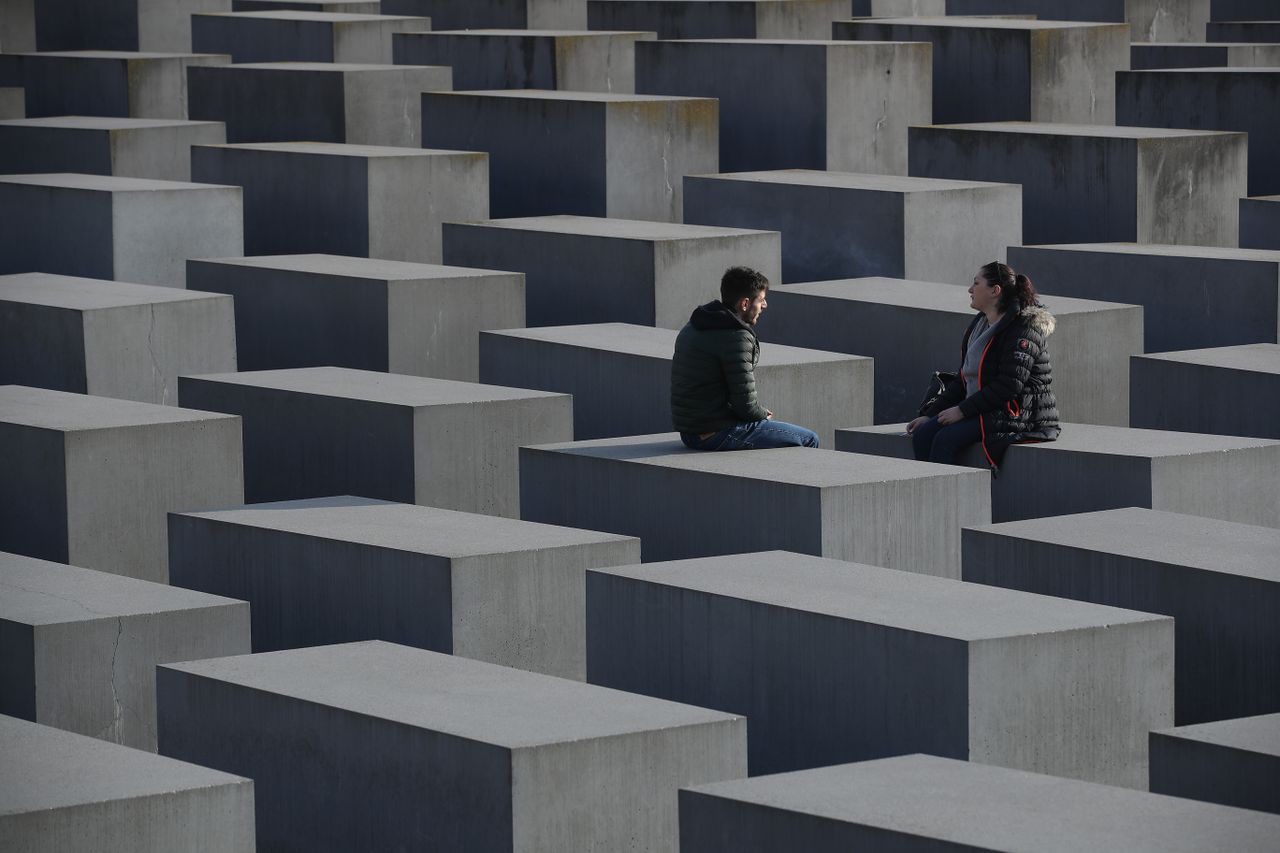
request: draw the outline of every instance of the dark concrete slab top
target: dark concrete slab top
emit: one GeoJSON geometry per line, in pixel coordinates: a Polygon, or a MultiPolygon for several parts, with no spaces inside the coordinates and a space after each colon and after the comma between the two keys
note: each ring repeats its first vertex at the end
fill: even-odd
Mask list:
{"type": "MultiPolygon", "coordinates": [[[[851,302],[899,306],[951,313],[972,317],[976,312],[969,305],[967,290],[968,282],[940,283],[881,277],[862,278],[780,285],[773,289],[785,294],[798,294],[851,302]]],[[[1042,302],[1056,316],[1093,313],[1127,307],[1125,303],[1109,302],[1069,297],[1042,295],[1042,302]]]]}
{"type": "Polygon", "coordinates": [[[1137,357],[1147,359],[1200,365],[1274,376],[1280,376],[1280,344],[1270,343],[1256,343],[1243,345],[1145,354],[1137,357]]]}
{"type": "Polygon", "coordinates": [[[702,179],[712,179],[805,186],[810,186],[897,193],[932,192],[998,187],[1017,188],[1015,184],[949,179],[796,169],[727,173],[693,176],[702,179]]]}
{"type": "Polygon", "coordinates": [[[1240,248],[1128,243],[1069,243],[1061,244],[1028,245],[1023,248],[1032,249],[1092,252],[1161,257],[1186,257],[1233,260],[1263,261],[1280,263],[1280,250],[1272,250],[1240,248]]]}
{"type": "Polygon", "coordinates": [[[497,275],[518,275],[518,273],[486,269],[326,254],[298,254],[294,255],[270,255],[201,259],[208,262],[228,265],[354,278],[362,278],[379,281],[408,281],[478,277],[497,275]]]}
{"type": "Polygon", "coordinates": [[[142,178],[72,173],[51,173],[44,174],[0,175],[0,183],[5,183],[77,190],[118,193],[131,192],[159,192],[240,189],[235,186],[162,180],[142,178]]]}
{"type": "Polygon", "coordinates": [[[934,129],[970,131],[1046,136],[1111,138],[1132,140],[1208,136],[1245,136],[1243,132],[1100,125],[1087,125],[1059,123],[1006,121],[1002,122],[942,124],[927,126],[934,129]]]}
{"type": "Polygon", "coordinates": [[[550,215],[542,216],[484,220],[469,224],[488,227],[562,234],[594,236],[643,241],[676,241],[779,233],[765,230],[639,220],[571,215],[550,215]]]}
{"type": "Polygon", "coordinates": [[[83,311],[176,302],[196,302],[214,299],[224,300],[230,298],[227,294],[187,290],[181,288],[146,285],[45,273],[22,273],[0,276],[0,302],[14,302],[83,311]]]}
{"type": "Polygon", "coordinates": [[[159,424],[238,419],[238,416],[98,396],[13,385],[0,386],[0,422],[64,432],[131,427],[145,427],[159,424]]]}
{"type": "Polygon", "coordinates": [[[1202,743],[1262,754],[1280,758],[1280,712],[1265,715],[1225,720],[1186,726],[1156,730],[1160,734],[1197,741],[1202,743]]]}

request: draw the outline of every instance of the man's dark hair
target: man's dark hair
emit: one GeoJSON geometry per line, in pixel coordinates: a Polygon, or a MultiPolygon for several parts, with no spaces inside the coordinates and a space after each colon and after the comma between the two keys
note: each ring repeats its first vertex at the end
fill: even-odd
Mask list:
{"type": "Polygon", "coordinates": [[[736,266],[726,270],[722,278],[720,286],[720,294],[722,303],[731,308],[735,307],[738,301],[743,298],[753,299],[760,293],[767,290],[769,286],[769,280],[761,273],[748,267],[736,266]]]}

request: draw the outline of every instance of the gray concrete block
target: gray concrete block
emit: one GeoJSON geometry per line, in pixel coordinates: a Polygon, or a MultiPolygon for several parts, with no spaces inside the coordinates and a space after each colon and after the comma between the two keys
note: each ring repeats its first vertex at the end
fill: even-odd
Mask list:
{"type": "Polygon", "coordinates": [[[1130,64],[1133,70],[1172,68],[1218,67],[1259,67],[1280,66],[1280,44],[1218,43],[1131,43],[1130,64]]]}
{"type": "Polygon", "coordinates": [[[492,216],[509,217],[555,214],[573,214],[681,222],[684,175],[718,171],[718,103],[712,99],[592,92],[567,92],[517,89],[422,94],[423,146],[486,151],[490,154],[492,216]]]}
{"type": "MultiPolygon", "coordinates": [[[[35,0],[11,0],[0,6],[0,49],[6,54],[17,52],[32,52],[37,50],[35,28],[35,0]]],[[[0,80],[4,79],[6,62],[0,58],[0,80]]]]}
{"type": "MultiPolygon", "coordinates": [[[[236,341],[241,370],[323,366],[327,365],[475,382],[479,380],[479,332],[484,329],[521,327],[524,323],[524,282],[520,273],[327,255],[282,255],[188,261],[188,286],[234,296],[236,341]]],[[[220,372],[188,370],[184,373],[220,372]]]]}
{"type": "Polygon", "coordinates": [[[162,753],[247,775],[255,780],[258,841],[266,849],[295,845],[314,851],[363,849],[668,851],[676,849],[677,789],[682,785],[738,777],[746,772],[746,721],[739,717],[389,643],[367,642],[165,666],[157,671],[162,753]]]}
{"type": "MultiPolygon", "coordinates": [[[[907,421],[914,417],[933,371],[956,371],[961,364],[960,342],[973,314],[966,289],[958,285],[885,278],[865,278],[780,286],[769,290],[770,309],[761,317],[757,329],[762,340],[873,357],[875,369],[875,423],[907,421]]],[[[1053,368],[1053,387],[1061,417],[1074,421],[1128,426],[1130,414],[1128,397],[1130,357],[1143,352],[1142,307],[1064,297],[1044,297],[1042,301],[1058,322],[1048,344],[1053,368]]],[[[960,280],[966,271],[957,268],[955,278],[960,280]]]]}
{"type": "Polygon", "coordinates": [[[1131,361],[1131,404],[1133,425],[1140,427],[1280,439],[1280,344],[1253,344],[1247,345],[1136,356],[1131,361]]]}
{"type": "Polygon", "coordinates": [[[5,850],[26,853],[92,853],[104,850],[127,850],[145,853],[199,849],[217,853],[252,853],[255,849],[254,814],[254,781],[11,717],[0,716],[0,762],[5,768],[7,784],[0,786],[0,844],[5,850]]]}
{"type": "Polygon", "coordinates": [[[1241,198],[1239,204],[1240,226],[1239,245],[1243,248],[1280,249],[1280,195],[1254,198],[1241,198]]]}
{"type": "Polygon", "coordinates": [[[0,162],[5,173],[83,173],[190,182],[190,147],[194,144],[220,144],[227,141],[224,124],[213,121],[66,116],[0,122],[0,162]]]}
{"type": "Polygon", "coordinates": [[[1116,118],[1122,125],[1243,131],[1248,133],[1248,195],[1263,195],[1280,193],[1280,112],[1280,67],[1266,68],[1199,68],[1164,70],[1123,71],[1117,74],[1116,118]]]}
{"type": "Polygon", "coordinates": [[[745,715],[750,722],[749,769],[755,775],[917,752],[1146,789],[1148,731],[1174,719],[1174,624],[1172,618],[1015,592],[907,572],[782,552],[594,569],[587,573],[587,673],[590,683],[745,715]]]}
{"type": "Polygon", "coordinates": [[[1212,0],[1210,21],[1243,21],[1280,20],[1280,9],[1276,9],[1270,0],[1212,0]]]}
{"type": "MultiPolygon", "coordinates": [[[[1010,447],[992,484],[992,520],[1002,522],[1134,506],[1271,527],[1280,527],[1280,479],[1273,475],[1280,465],[1280,442],[1266,440],[1073,423],[1065,423],[1060,437],[1053,442],[1020,444],[1010,447]]],[[[901,423],[836,430],[836,450],[911,459],[911,444],[901,423]]],[[[964,466],[987,467],[981,450],[976,443],[960,461],[964,466]]]]}
{"type": "Polygon", "coordinates": [[[187,257],[214,257],[315,252],[428,263],[440,262],[440,230],[443,221],[483,219],[488,216],[489,158],[484,152],[410,149],[398,147],[312,142],[280,142],[192,147],[192,174],[198,180],[226,182],[244,187],[245,251],[208,252],[187,257]]]}
{"type": "Polygon", "coordinates": [[[0,485],[0,550],[163,583],[168,580],[166,512],[243,503],[240,419],[222,414],[18,386],[0,387],[0,485]]]}
{"type": "Polygon", "coordinates": [[[1243,133],[1040,123],[996,122],[909,128],[909,174],[928,177],[1021,183],[1024,237],[1027,244],[1108,241],[1234,246],[1238,238],[1237,200],[1246,192],[1247,137],[1243,133]]]}
{"type": "Polygon", "coordinates": [[[1179,0],[1175,4],[1163,0],[946,0],[946,15],[979,15],[1012,13],[1031,14],[1041,19],[1082,21],[1123,22],[1129,24],[1131,40],[1135,42],[1157,42],[1161,41],[1196,42],[1204,40],[1205,26],[1210,17],[1210,0],[1179,0]]]}
{"type": "Polygon", "coordinates": [[[286,61],[388,64],[392,63],[391,38],[393,33],[430,30],[431,22],[426,18],[380,14],[368,15],[287,10],[245,12],[220,12],[193,15],[191,20],[193,49],[200,52],[229,54],[236,63],[254,63],[286,61]]]}
{"type": "Polygon", "coordinates": [[[228,0],[138,0],[131,2],[116,0],[12,0],[4,5],[4,12],[23,34],[12,48],[5,41],[5,50],[67,51],[72,50],[173,51],[191,51],[191,16],[195,13],[224,10],[229,7],[228,0]]]}
{"type": "Polygon", "coordinates": [[[249,604],[217,596],[12,554],[0,553],[0,669],[5,675],[0,682],[0,713],[149,751],[156,750],[155,664],[247,653],[250,649],[249,604]]]}
{"type": "Polygon", "coordinates": [[[1124,850],[1139,853],[1198,853],[1207,849],[1264,853],[1274,848],[1280,817],[1099,784],[924,755],[912,755],[691,788],[680,791],[681,853],[706,853],[727,849],[749,853],[798,848],[819,853],[864,849],[890,850],[911,853],[955,849],[978,851],[1041,851],[1045,853],[1074,853],[1081,850],[1124,850]]]}
{"type": "Polygon", "coordinates": [[[997,121],[1022,121],[1091,124],[1115,123],[1116,71],[1129,69],[1129,27],[1124,24],[1092,24],[1051,21],[938,17],[934,18],[891,18],[833,23],[835,39],[926,42],[932,44],[932,121],[910,124],[997,121]]]}
{"type": "Polygon", "coordinates": [[[178,374],[236,370],[236,331],[231,297],[219,294],[38,273],[0,276],[0,385],[14,384],[162,404],[176,404],[178,374]]]}
{"type": "MultiPolygon", "coordinates": [[[[574,435],[577,440],[650,433],[671,430],[670,395],[671,360],[677,333],[673,330],[619,323],[607,323],[481,332],[480,380],[487,383],[568,393],[574,396],[574,435]]],[[[829,446],[838,427],[872,423],[872,361],[868,358],[774,344],[762,345],[755,375],[760,400],[782,420],[800,424],[816,431],[822,444],[829,446]]]]}
{"type": "Polygon", "coordinates": [[[466,223],[448,223],[443,227],[445,262],[466,266],[489,265],[525,273],[527,323],[531,326],[609,322],[629,322],[674,329],[684,326],[694,306],[718,297],[719,282],[726,268],[743,264],[759,270],[775,283],[781,280],[781,238],[776,232],[576,216],[545,216],[466,223]]]}
{"type": "Polygon", "coordinates": [[[1161,730],[1151,732],[1150,789],[1155,793],[1280,814],[1280,713],[1161,730]]]}
{"type": "Polygon", "coordinates": [[[1031,277],[1040,293],[1142,305],[1146,352],[1156,352],[1276,341],[1280,321],[1280,251],[1253,251],[1218,247],[1144,245],[1127,243],[1009,246],[1008,263],[1031,277]]]}
{"type": "Polygon", "coordinates": [[[271,62],[189,69],[188,78],[191,117],[225,122],[227,143],[310,141],[420,148],[421,114],[421,91],[451,89],[450,68],[318,62],[271,62]]]}
{"type": "Polygon", "coordinates": [[[930,124],[930,49],[924,44],[778,40],[664,41],[637,45],[635,59],[637,91],[657,94],[714,97],[720,101],[720,169],[725,172],[793,168],[904,175],[907,167],[906,136],[908,124],[930,124]]]}
{"type": "Polygon", "coordinates": [[[986,523],[990,516],[988,473],[964,468],[800,448],[711,453],[686,450],[674,433],[521,448],[521,517],[530,520],[640,536],[645,561],[664,560],[779,549],[949,577],[959,577],[959,528],[966,524],[986,523]]]}
{"type": "Polygon", "coordinates": [[[130,52],[122,51],[75,51],[21,55],[19,63],[25,92],[26,117],[75,116],[102,116],[187,119],[187,69],[196,66],[229,64],[231,58],[225,55],[130,52]]]}
{"type": "Polygon", "coordinates": [[[0,229],[0,274],[38,271],[182,288],[185,281],[185,262],[188,258],[243,254],[243,220],[241,188],[233,186],[79,174],[0,175],[0,217],[7,225],[0,229]]]}
{"type": "Polygon", "coordinates": [[[373,15],[380,14],[380,0],[232,0],[230,12],[284,10],[373,15]]]}
{"type": "Polygon", "coordinates": [[[241,415],[244,421],[245,494],[249,503],[349,494],[515,518],[519,511],[518,445],[567,440],[572,431],[572,400],[567,395],[342,368],[319,367],[180,377],[179,390],[181,405],[241,415]]]}
{"type": "Polygon", "coordinates": [[[707,3],[700,0],[587,0],[588,28],[593,30],[632,29],[655,31],[660,39],[829,39],[832,21],[850,17],[850,0],[746,0],[729,3],[707,3]]]}
{"type": "Polygon", "coordinates": [[[501,28],[534,30],[543,29],[567,29],[582,30],[587,28],[586,0],[382,0],[382,13],[428,16],[433,20],[433,30],[501,28]]]}
{"type": "Polygon", "coordinates": [[[963,579],[1023,591],[1172,616],[1176,621],[1176,719],[1180,725],[1280,710],[1280,660],[1274,652],[1280,645],[1280,571],[1274,558],[1280,551],[1280,530],[1134,507],[968,528],[963,531],[963,579]]]}
{"type": "Polygon", "coordinates": [[[887,276],[943,282],[1003,255],[1007,246],[1022,244],[1022,205],[1019,187],[1013,185],[804,170],[689,176],[685,181],[685,222],[775,230],[782,233],[782,275],[786,283],[870,276],[887,276]]]}
{"type": "Polygon", "coordinates": [[[635,55],[637,42],[655,39],[652,32],[595,32],[580,30],[481,29],[393,35],[393,60],[399,64],[452,66],[454,88],[469,90],[526,88],[629,93],[635,93],[635,55]]]}
{"type": "Polygon", "coordinates": [[[641,542],[634,538],[421,506],[340,497],[248,506],[209,512],[170,515],[170,582],[187,588],[247,599],[253,607],[253,650],[258,652],[372,639],[379,639],[566,678],[585,679],[585,569],[639,562],[641,542]],[[302,596],[307,607],[292,606],[302,596]]]}
{"type": "Polygon", "coordinates": [[[0,119],[8,120],[25,118],[25,90],[20,86],[0,86],[0,119]]]}
{"type": "Polygon", "coordinates": [[[1280,43],[1280,20],[1254,20],[1238,21],[1215,21],[1207,23],[1206,32],[1206,40],[1212,42],[1221,41],[1263,43],[1280,43]]]}

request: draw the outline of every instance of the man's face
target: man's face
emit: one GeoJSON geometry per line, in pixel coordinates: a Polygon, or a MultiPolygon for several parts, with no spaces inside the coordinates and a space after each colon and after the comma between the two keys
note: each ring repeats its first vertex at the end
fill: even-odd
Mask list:
{"type": "Polygon", "coordinates": [[[767,290],[763,290],[752,299],[742,298],[738,304],[738,314],[741,320],[747,324],[754,326],[760,315],[767,307],[767,290]]]}

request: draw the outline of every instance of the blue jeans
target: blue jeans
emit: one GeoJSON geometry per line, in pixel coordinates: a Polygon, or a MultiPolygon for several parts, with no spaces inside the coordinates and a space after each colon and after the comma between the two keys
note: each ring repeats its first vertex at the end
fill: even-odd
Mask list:
{"type": "Polygon", "coordinates": [[[681,433],[681,438],[686,447],[697,450],[720,451],[779,448],[788,447],[819,447],[817,434],[807,428],[775,420],[761,420],[753,422],[744,422],[700,439],[697,433],[681,433]]]}
{"type": "Polygon", "coordinates": [[[981,441],[982,436],[980,417],[965,418],[957,423],[944,426],[934,417],[919,426],[911,435],[915,458],[920,461],[927,461],[948,464],[956,464],[961,452],[970,445],[981,441]]]}

